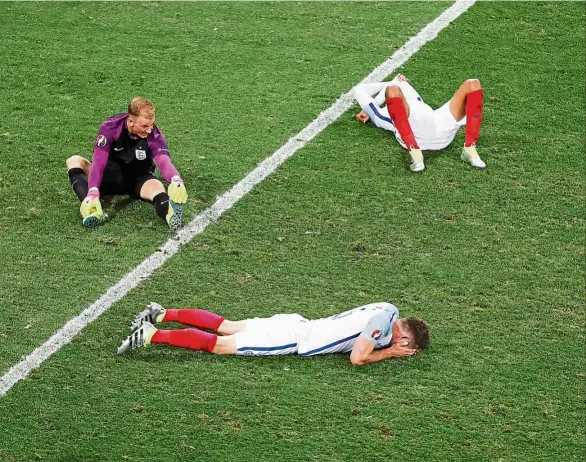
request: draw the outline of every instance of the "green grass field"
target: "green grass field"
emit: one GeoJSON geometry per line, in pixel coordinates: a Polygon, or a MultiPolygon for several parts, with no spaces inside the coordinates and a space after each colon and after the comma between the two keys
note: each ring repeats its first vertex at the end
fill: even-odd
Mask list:
{"type": "MultiPolygon", "coordinates": [[[[459,160],[463,131],[446,151],[426,154],[426,171],[418,176],[409,172],[407,156],[388,133],[355,122],[356,107],[341,117],[168,262],[0,400],[0,460],[94,461],[257,460],[302,461],[429,460],[584,461],[584,346],[585,120],[584,3],[478,2],[400,68],[432,107],[442,105],[466,78],[479,77],[485,90],[484,122],[478,149],[489,168],[478,172],[459,160]],[[135,314],[152,300],[171,307],[202,307],[235,319],[293,312],[320,318],[368,302],[391,300],[405,316],[423,316],[432,326],[432,347],[418,357],[353,368],[347,356],[262,358],[222,357],[163,347],[147,348],[125,357],[114,354],[135,314]]],[[[0,3],[2,57],[0,64],[0,315],[0,369],[5,373],[171,237],[150,204],[117,199],[106,206],[113,219],[100,229],[84,230],[65,170],[65,159],[75,152],[89,156],[99,124],[138,94],[150,97],[157,109],[157,119],[190,193],[188,219],[195,216],[311,121],[449,6],[446,2],[335,3],[0,3]]]]}

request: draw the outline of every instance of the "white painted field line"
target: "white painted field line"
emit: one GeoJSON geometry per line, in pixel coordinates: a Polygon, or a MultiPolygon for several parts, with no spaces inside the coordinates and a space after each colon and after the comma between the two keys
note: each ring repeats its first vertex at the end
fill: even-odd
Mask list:
{"type": "MultiPolygon", "coordinates": [[[[7,371],[0,379],[0,397],[5,395],[16,383],[28,376],[33,369],[37,368],[54,353],[69,342],[86,326],[95,320],[129,292],[150,276],[170,258],[177,253],[181,245],[186,244],[203,231],[229,209],[297,151],[304,146],[353,105],[352,89],[339,98],[331,107],[320,113],[316,119],[261,163],[237,184],[218,198],[213,205],[198,215],[175,236],[169,239],[164,246],[137,266],[104,294],[77,316],[69,321],[45,342],[22,360],[7,371]]],[[[476,0],[459,0],[412,38],[389,59],[372,71],[361,83],[368,83],[382,81],[410,58],[426,43],[434,39],[441,30],[471,7],[476,0]]]]}

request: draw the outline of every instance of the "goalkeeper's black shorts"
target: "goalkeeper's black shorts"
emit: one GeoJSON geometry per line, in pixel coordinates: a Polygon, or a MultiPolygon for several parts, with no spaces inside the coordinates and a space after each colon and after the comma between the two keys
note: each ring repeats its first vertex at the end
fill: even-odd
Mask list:
{"type": "Polygon", "coordinates": [[[136,172],[130,171],[126,171],[119,163],[108,161],[105,167],[100,188],[100,196],[124,195],[128,195],[134,198],[140,198],[140,191],[145,182],[151,179],[158,179],[153,171],[140,171],[136,172]]]}

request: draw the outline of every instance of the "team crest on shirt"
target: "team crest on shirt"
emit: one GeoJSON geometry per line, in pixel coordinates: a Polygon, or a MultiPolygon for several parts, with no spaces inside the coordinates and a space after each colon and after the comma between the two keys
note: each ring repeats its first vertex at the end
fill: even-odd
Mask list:
{"type": "Polygon", "coordinates": [[[106,145],[107,143],[107,138],[103,134],[99,134],[96,140],[96,144],[98,147],[102,147],[106,145]]]}
{"type": "Polygon", "coordinates": [[[382,331],[377,329],[378,330],[374,330],[371,334],[371,337],[375,340],[379,340],[382,335],[382,331]]]}
{"type": "Polygon", "coordinates": [[[146,151],[144,150],[136,149],[135,151],[136,155],[136,159],[141,160],[147,159],[146,158],[146,151]]]}

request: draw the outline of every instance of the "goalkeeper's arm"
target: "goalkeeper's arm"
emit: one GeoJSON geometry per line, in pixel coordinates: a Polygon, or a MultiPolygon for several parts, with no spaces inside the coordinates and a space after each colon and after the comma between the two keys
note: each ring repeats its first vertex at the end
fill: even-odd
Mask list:
{"type": "Polygon", "coordinates": [[[184,204],[187,200],[187,192],[184,183],[177,170],[172,163],[169,156],[164,154],[161,154],[154,157],[155,163],[161,172],[161,174],[165,180],[169,182],[168,193],[170,200],[178,204],[184,204]]]}
{"type": "Polygon", "coordinates": [[[80,208],[80,213],[84,219],[93,214],[100,216],[103,214],[102,207],[100,201],[100,196],[99,191],[97,187],[93,187],[89,189],[88,193],[82,202],[80,208]]]}
{"type": "Polygon", "coordinates": [[[104,146],[100,147],[97,146],[94,150],[88,181],[89,190],[80,207],[80,213],[84,219],[93,214],[102,215],[103,213],[100,198],[99,187],[101,183],[106,164],[108,163],[109,153],[104,146]]]}

